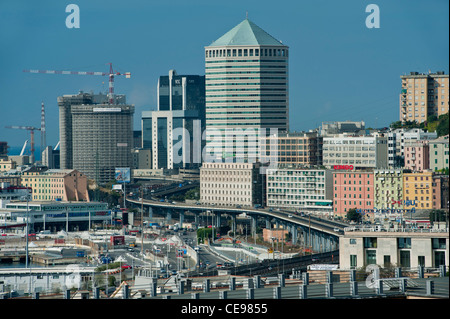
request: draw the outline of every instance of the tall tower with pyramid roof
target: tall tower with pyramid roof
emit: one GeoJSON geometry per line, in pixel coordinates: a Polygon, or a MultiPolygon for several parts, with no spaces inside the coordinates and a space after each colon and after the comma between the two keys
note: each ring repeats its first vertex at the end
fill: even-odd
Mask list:
{"type": "MultiPolygon", "coordinates": [[[[258,143],[259,139],[270,134],[270,128],[280,131],[287,131],[289,119],[288,68],[288,48],[247,18],[205,48],[206,119],[206,133],[207,153],[214,149],[214,160],[226,159],[226,161],[246,161],[253,157],[259,158],[259,150],[253,146],[253,142],[258,143]]],[[[213,159],[207,157],[206,162],[213,159]]]]}

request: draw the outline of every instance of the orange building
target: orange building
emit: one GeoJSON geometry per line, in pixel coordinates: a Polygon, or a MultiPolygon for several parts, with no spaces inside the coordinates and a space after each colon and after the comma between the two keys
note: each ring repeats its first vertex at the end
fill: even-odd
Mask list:
{"type": "Polygon", "coordinates": [[[425,171],[421,172],[403,173],[403,187],[404,209],[411,209],[413,206],[416,209],[433,209],[433,176],[431,171],[425,171]]]}

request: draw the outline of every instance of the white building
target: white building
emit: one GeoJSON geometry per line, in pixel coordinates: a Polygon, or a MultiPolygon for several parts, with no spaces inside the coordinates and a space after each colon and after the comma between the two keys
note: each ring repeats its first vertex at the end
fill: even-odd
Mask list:
{"type": "Polygon", "coordinates": [[[333,194],[332,185],[333,180],[331,171],[322,169],[306,169],[285,168],[281,169],[268,169],[267,172],[266,188],[267,204],[268,207],[282,207],[300,209],[306,211],[321,212],[332,212],[332,198],[333,194]]]}
{"type": "Polygon", "coordinates": [[[387,154],[388,150],[387,146],[387,138],[382,135],[375,134],[373,135],[356,135],[343,133],[330,136],[325,136],[323,139],[323,165],[328,168],[332,168],[336,165],[350,165],[354,168],[387,168],[387,154]]]}
{"type": "Polygon", "coordinates": [[[261,205],[263,200],[263,184],[262,182],[264,175],[260,174],[260,163],[204,163],[200,169],[200,200],[203,204],[223,206],[234,206],[239,205],[249,207],[256,205],[261,205]]]}

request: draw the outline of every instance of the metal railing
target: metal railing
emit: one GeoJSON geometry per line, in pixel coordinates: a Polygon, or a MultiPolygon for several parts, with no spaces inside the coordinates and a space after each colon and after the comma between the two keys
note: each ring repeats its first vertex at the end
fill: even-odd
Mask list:
{"type": "Polygon", "coordinates": [[[6,287],[0,287],[0,299],[27,299],[135,299],[146,298],[169,299],[296,299],[333,298],[405,298],[409,296],[433,298],[449,298],[448,266],[442,266],[438,268],[430,268],[420,267],[413,269],[397,268],[386,270],[381,270],[376,273],[359,270],[346,270],[338,269],[331,271],[311,271],[305,272],[295,271],[288,277],[281,274],[275,277],[264,277],[260,276],[246,277],[232,276],[204,278],[196,278],[160,279],[152,278],[146,283],[137,284],[132,281],[123,281],[118,287],[110,288],[107,295],[101,287],[90,287],[84,284],[85,289],[63,289],[62,291],[38,290],[22,296],[16,296],[6,287]]]}

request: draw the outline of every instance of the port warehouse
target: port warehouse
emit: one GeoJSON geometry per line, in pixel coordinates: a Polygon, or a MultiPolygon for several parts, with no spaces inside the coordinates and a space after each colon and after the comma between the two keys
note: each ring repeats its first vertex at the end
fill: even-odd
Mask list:
{"type": "Polygon", "coordinates": [[[29,216],[28,221],[31,232],[36,232],[48,230],[55,232],[61,230],[71,231],[72,230],[88,230],[92,224],[105,223],[109,224],[113,222],[113,215],[112,211],[108,209],[107,203],[93,202],[44,202],[35,201],[31,202],[12,202],[5,205],[5,208],[0,208],[0,227],[5,228],[15,229],[20,232],[22,227],[14,227],[27,222],[27,210],[29,216]]]}

